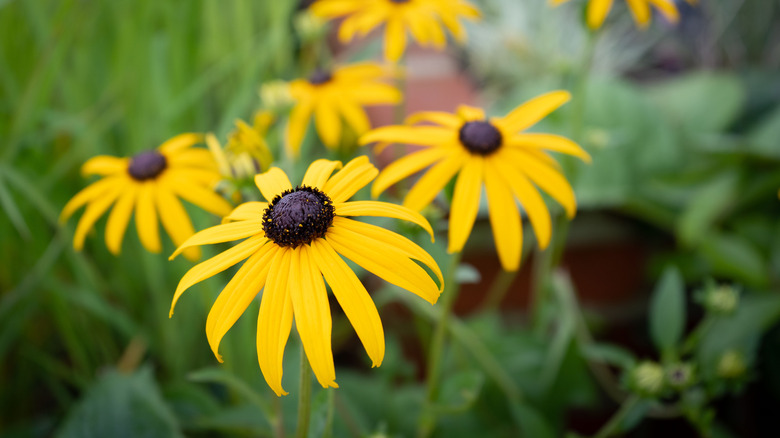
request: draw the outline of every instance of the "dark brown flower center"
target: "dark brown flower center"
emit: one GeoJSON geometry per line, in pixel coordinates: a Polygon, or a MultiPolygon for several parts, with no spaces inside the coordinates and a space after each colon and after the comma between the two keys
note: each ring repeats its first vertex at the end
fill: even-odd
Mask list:
{"type": "Polygon", "coordinates": [[[318,238],[324,237],[333,220],[335,211],[332,201],[325,193],[314,187],[301,186],[285,191],[271,202],[265,211],[263,217],[263,227],[266,236],[279,246],[295,248],[302,244],[308,244],[318,238]]]}
{"type": "Polygon", "coordinates": [[[155,150],[152,150],[139,153],[132,158],[128,168],[128,172],[132,178],[139,181],[143,181],[155,178],[160,175],[167,166],[167,160],[162,154],[155,150]]]}
{"type": "Polygon", "coordinates": [[[411,0],[390,0],[391,4],[392,3],[400,4],[407,3],[411,0]]]}
{"type": "Polygon", "coordinates": [[[502,144],[502,136],[498,129],[487,121],[470,121],[462,125],[459,132],[459,140],[466,149],[473,153],[483,155],[489,155],[496,151],[502,144]]]}
{"type": "Polygon", "coordinates": [[[328,82],[332,80],[332,72],[327,70],[321,70],[317,69],[311,74],[309,78],[309,82],[314,85],[320,85],[328,82]]]}

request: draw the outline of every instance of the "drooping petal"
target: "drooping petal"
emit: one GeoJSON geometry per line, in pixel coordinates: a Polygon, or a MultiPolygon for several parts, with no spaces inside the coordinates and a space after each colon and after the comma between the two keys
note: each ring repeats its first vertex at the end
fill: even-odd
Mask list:
{"type": "Polygon", "coordinates": [[[592,29],[597,29],[601,27],[612,6],[613,0],[591,0],[587,8],[587,20],[588,26],[592,29]]]}
{"type": "Polygon", "coordinates": [[[432,111],[424,111],[415,113],[407,117],[404,123],[408,125],[424,122],[432,123],[455,130],[459,130],[462,124],[462,120],[455,115],[446,112],[432,111]]]}
{"type": "Polygon", "coordinates": [[[123,190],[125,190],[129,184],[128,182],[120,183],[119,183],[110,188],[100,196],[90,201],[84,213],[78,223],[74,235],[73,246],[76,251],[81,251],[87,234],[97,221],[119,197],[123,190]]]}
{"type": "Polygon", "coordinates": [[[107,222],[105,234],[106,245],[111,253],[115,255],[120,254],[122,241],[134,207],[138,192],[138,186],[130,183],[119,197],[116,203],[110,213],[107,222]]]}
{"type": "Polygon", "coordinates": [[[392,63],[396,63],[399,61],[405,50],[406,44],[406,36],[402,21],[398,17],[390,17],[386,24],[384,42],[384,50],[385,58],[392,63]]]}
{"type": "Polygon", "coordinates": [[[289,118],[286,133],[286,144],[288,151],[292,157],[297,157],[300,153],[301,144],[305,136],[309,121],[311,115],[314,107],[313,100],[308,99],[298,102],[292,110],[289,118]]]}
{"type": "Polygon", "coordinates": [[[373,184],[371,190],[372,197],[377,197],[389,187],[401,180],[442,159],[450,152],[443,148],[427,148],[420,151],[414,152],[399,159],[391,163],[380,172],[373,184]]]}
{"type": "Polygon", "coordinates": [[[456,181],[454,191],[450,216],[449,237],[448,252],[458,252],[462,250],[469,236],[478,212],[484,174],[484,159],[480,157],[472,157],[463,167],[456,181]]]}
{"type": "Polygon", "coordinates": [[[651,17],[651,12],[650,7],[647,0],[626,0],[629,8],[635,21],[640,28],[646,28],[649,24],[651,17]]]}
{"type": "Polygon", "coordinates": [[[503,269],[507,271],[515,271],[519,269],[523,243],[522,226],[517,205],[512,193],[507,185],[492,167],[488,167],[484,173],[484,178],[489,210],[489,217],[495,244],[503,269]]]}
{"type": "Polygon", "coordinates": [[[182,294],[190,287],[197,283],[213,276],[240,262],[256,252],[269,241],[263,236],[260,235],[252,237],[209,259],[202,262],[188,270],[179,282],[174,295],[169,313],[169,317],[173,316],[175,305],[182,294]]]}
{"type": "Polygon", "coordinates": [[[378,175],[378,170],[369,161],[368,156],[361,156],[353,159],[349,162],[326,182],[322,189],[331,199],[334,203],[340,203],[345,201],[352,197],[356,192],[371,182],[378,175]]]}
{"type": "Polygon", "coordinates": [[[358,136],[363,134],[371,129],[371,125],[365,110],[360,106],[352,101],[345,99],[338,101],[339,111],[346,122],[358,136]]]}
{"type": "Polygon", "coordinates": [[[356,84],[343,91],[356,101],[362,105],[389,105],[396,104],[402,101],[403,96],[399,90],[392,86],[387,84],[366,82],[356,84]]]}
{"type": "Polygon", "coordinates": [[[176,153],[182,150],[204,141],[204,135],[197,133],[185,133],[176,136],[164,142],[159,148],[160,153],[161,153],[167,157],[171,157],[176,153]]]}
{"type": "Polygon", "coordinates": [[[484,111],[480,108],[474,107],[467,105],[460,105],[457,109],[457,115],[464,121],[481,121],[485,120],[485,115],[484,111]]]}
{"type": "Polygon", "coordinates": [[[341,131],[342,125],[336,108],[331,103],[330,99],[323,99],[315,106],[315,125],[319,136],[327,148],[334,149],[338,146],[341,135],[341,131]]]}
{"type": "Polygon", "coordinates": [[[256,185],[268,202],[272,202],[275,197],[285,191],[293,188],[285,172],[277,167],[273,167],[264,173],[255,176],[255,183],[256,185]]]}
{"type": "Polygon", "coordinates": [[[555,110],[570,100],[571,96],[569,92],[560,90],[547,93],[530,100],[522,104],[509,113],[506,117],[495,119],[496,123],[504,127],[509,131],[514,133],[522,131],[535,124],[555,110]]]}
{"type": "Polygon", "coordinates": [[[241,204],[224,217],[222,222],[226,223],[230,221],[236,221],[255,220],[262,219],[264,213],[268,206],[268,204],[264,202],[259,202],[253,201],[241,204]]]}
{"type": "MultiPolygon", "coordinates": [[[[176,153],[167,159],[169,167],[174,168],[182,167],[187,168],[192,167],[203,168],[215,171],[219,168],[226,169],[230,169],[226,161],[222,164],[218,165],[217,160],[217,156],[208,149],[196,148],[192,148],[176,153]]],[[[207,145],[216,142],[218,148],[219,143],[213,134],[206,134],[206,141],[207,145]]],[[[224,159],[224,155],[220,158],[224,159]]]]}
{"type": "Polygon", "coordinates": [[[290,251],[290,265],[288,287],[290,298],[292,302],[296,327],[300,336],[305,352],[315,376],[323,388],[331,387],[338,388],[335,379],[335,370],[331,345],[332,322],[327,292],[321,272],[311,259],[309,245],[302,245],[290,251]]]}
{"type": "Polygon", "coordinates": [[[395,218],[412,222],[418,225],[427,231],[431,237],[432,242],[434,239],[433,231],[428,221],[419,213],[406,207],[401,206],[385,202],[371,201],[354,201],[352,202],[347,202],[335,205],[335,214],[341,216],[371,216],[395,218]]]}
{"type": "Polygon", "coordinates": [[[384,142],[410,144],[426,146],[434,146],[452,143],[457,141],[457,133],[449,128],[433,126],[385,126],[373,130],[362,136],[359,141],[362,146],[374,142],[384,142]]]}
{"type": "Polygon", "coordinates": [[[290,272],[290,257],[291,251],[287,249],[278,249],[270,264],[265,289],[262,295],[257,326],[257,353],[260,369],[267,383],[278,396],[288,394],[282,387],[283,363],[284,349],[292,327],[293,315],[293,308],[288,289],[288,284],[290,272]]]}
{"type": "MultiPolygon", "coordinates": [[[[175,195],[163,185],[158,185],[155,198],[161,221],[164,228],[176,246],[180,246],[185,240],[194,234],[194,229],[191,221],[186,211],[181,203],[175,195]]],[[[183,251],[185,256],[191,261],[195,261],[199,259],[201,255],[200,248],[195,247],[191,247],[183,251]]]]}
{"type": "Polygon", "coordinates": [[[323,159],[319,159],[311,163],[305,174],[302,183],[302,184],[306,186],[320,188],[324,187],[333,172],[342,167],[342,163],[339,161],[334,161],[323,159]]]}
{"type": "Polygon", "coordinates": [[[108,177],[95,182],[86,187],[76,194],[64,207],[60,215],[59,221],[63,223],[77,210],[89,202],[99,197],[112,187],[113,187],[127,179],[123,176],[119,176],[115,177],[108,177]]]}
{"type": "Polygon", "coordinates": [[[576,200],[573,190],[568,182],[560,172],[532,156],[515,150],[507,149],[505,155],[514,167],[519,170],[531,180],[536,185],[551,196],[559,203],[563,206],[569,218],[575,217],[576,209],[576,200]]]}
{"type": "Polygon", "coordinates": [[[96,156],[86,161],[82,166],[81,171],[83,176],[94,175],[108,175],[120,173],[126,171],[128,166],[129,159],[110,156],[96,156]]]}
{"type": "Polygon", "coordinates": [[[565,137],[551,134],[546,134],[528,133],[526,134],[520,134],[512,137],[507,141],[507,145],[511,147],[516,147],[532,149],[543,149],[575,156],[586,162],[591,162],[591,156],[575,142],[565,137]]]}
{"type": "Polygon", "coordinates": [[[183,199],[211,213],[220,217],[226,216],[232,209],[231,204],[212,190],[204,188],[183,177],[176,176],[173,174],[162,179],[162,183],[171,191],[183,199]]]}
{"type": "Polygon", "coordinates": [[[655,6],[661,13],[664,17],[672,23],[677,23],[679,20],[679,12],[673,1],[667,0],[646,0],[651,4],[655,6]]]}
{"type": "Polygon", "coordinates": [[[183,242],[169,258],[172,259],[189,247],[210,244],[226,242],[242,239],[258,234],[263,234],[262,218],[257,220],[250,220],[223,224],[211,227],[201,231],[193,235],[183,242]]]}
{"type": "Polygon", "coordinates": [[[152,181],[148,181],[141,184],[139,191],[135,213],[135,219],[137,231],[142,245],[149,251],[153,253],[160,253],[161,247],[155,202],[156,183],[152,181]]]}
{"type": "Polygon", "coordinates": [[[370,296],[363,285],[354,273],[329,244],[324,239],[318,239],[312,242],[310,253],[312,259],[319,268],[334,294],[345,314],[354,328],[372,362],[373,367],[380,366],[384,357],[385,345],[383,327],[377,310],[370,296]]]}
{"type": "Polygon", "coordinates": [[[467,162],[469,155],[461,151],[450,152],[448,157],[433,166],[423,174],[407,194],[404,200],[403,205],[414,210],[419,211],[431,202],[444,187],[463,166],[467,162]]]}

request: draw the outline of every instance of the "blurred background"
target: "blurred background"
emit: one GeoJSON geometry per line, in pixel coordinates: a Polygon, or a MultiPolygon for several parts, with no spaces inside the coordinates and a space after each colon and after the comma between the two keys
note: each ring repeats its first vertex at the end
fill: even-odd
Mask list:
{"type": "MultiPolygon", "coordinates": [[[[641,360],[659,360],[649,327],[672,311],[653,298],[665,287],[677,285],[686,292],[681,315],[686,332],[698,333],[692,358],[702,385],[636,406],[622,426],[633,436],[780,436],[774,416],[780,403],[780,31],[780,0],[702,0],[695,6],[678,1],[682,20],[675,26],[656,16],[648,31],[637,30],[622,4],[616,6],[604,30],[595,37],[582,25],[583,3],[574,1],[556,8],[541,0],[480,0],[483,21],[468,24],[469,42],[440,53],[412,46],[407,56],[406,111],[453,109],[462,102],[481,106],[499,116],[535,95],[561,87],[585,98],[553,114],[540,130],[574,136],[594,156],[592,165],[562,162],[577,193],[579,212],[570,229],[561,267],[551,282],[577,297],[573,307],[553,298],[541,308],[542,323],[529,324],[529,295],[537,257],[530,237],[524,266],[505,299],[490,303],[488,290],[499,269],[486,214],[481,213],[458,275],[465,287],[456,306],[464,329],[476,334],[523,392],[524,436],[591,435],[608,421],[618,406],[610,392],[632,391],[631,372],[641,360]],[[739,293],[729,318],[712,319],[707,295],[724,285],[739,293]],[[596,341],[581,338],[580,323],[586,323],[596,341]],[[723,368],[726,352],[741,367],[723,368]],[[617,377],[611,384],[598,377],[605,369],[617,377]],[[583,55],[590,50],[593,58],[583,75],[583,55]],[[672,413],[657,409],[659,402],[679,407],[672,413]],[[576,105],[584,105],[582,121],[573,116],[576,105]]],[[[277,399],[264,383],[256,361],[254,317],[242,317],[223,341],[224,364],[217,364],[203,335],[207,311],[229,276],[216,276],[192,288],[169,320],[168,309],[175,284],[192,264],[184,259],[165,260],[174,249],[168,240],[161,256],[144,252],[133,229],[126,234],[121,257],[111,256],[102,240],[102,220],[80,254],[71,249],[75,220],[60,225],[57,218],[65,202],[88,183],[78,172],[83,161],[100,154],[130,156],[183,132],[213,132],[224,139],[237,118],[249,119],[259,106],[262,83],[305,76],[310,72],[312,47],[322,43],[341,62],[379,58],[379,33],[342,48],[326,23],[314,23],[298,1],[216,0],[0,0],[0,435],[12,437],[83,436],[272,436],[283,427],[292,432],[296,417],[296,394],[277,399]]],[[[425,344],[431,323],[405,305],[390,302],[381,312],[389,346],[383,366],[373,370],[349,324],[333,324],[339,388],[334,413],[328,410],[324,391],[315,388],[312,436],[319,436],[332,416],[333,436],[412,436],[423,389],[425,344]]],[[[498,385],[477,372],[467,352],[454,346],[447,355],[441,424],[435,436],[519,436],[498,385]]],[[[297,343],[289,342],[284,386],[296,389],[297,343]]],[[[394,108],[371,109],[373,125],[392,123],[394,108]]],[[[309,130],[306,163],[326,155],[309,130]]],[[[269,142],[282,162],[282,128],[270,132],[269,142]]],[[[191,209],[198,230],[219,220],[191,209]]],[[[366,279],[376,289],[383,287],[374,277],[366,279]]]]}

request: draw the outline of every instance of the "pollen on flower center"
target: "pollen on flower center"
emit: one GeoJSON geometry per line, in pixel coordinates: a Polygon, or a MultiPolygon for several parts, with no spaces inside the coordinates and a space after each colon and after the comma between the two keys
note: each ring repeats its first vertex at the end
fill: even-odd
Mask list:
{"type": "Polygon", "coordinates": [[[128,168],[128,172],[133,179],[140,181],[156,178],[167,166],[167,160],[162,154],[155,150],[152,150],[139,153],[132,158],[128,168]]]}
{"type": "Polygon", "coordinates": [[[462,145],[472,153],[483,155],[488,155],[496,151],[502,145],[502,136],[498,129],[487,121],[471,121],[462,125],[459,132],[459,139],[462,145]]]}
{"type": "Polygon", "coordinates": [[[324,237],[333,220],[335,211],[332,201],[325,193],[314,187],[300,186],[284,192],[273,200],[264,212],[263,219],[263,228],[267,237],[279,246],[295,248],[302,244],[307,244],[318,238],[324,237]]]}
{"type": "Polygon", "coordinates": [[[309,82],[314,85],[320,85],[328,82],[332,80],[332,72],[325,70],[320,70],[318,69],[313,72],[309,78],[309,82]]]}

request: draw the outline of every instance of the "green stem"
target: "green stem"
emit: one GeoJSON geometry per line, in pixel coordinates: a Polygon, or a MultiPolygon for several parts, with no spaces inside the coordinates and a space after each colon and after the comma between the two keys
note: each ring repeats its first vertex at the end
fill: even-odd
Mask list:
{"type": "Polygon", "coordinates": [[[485,311],[496,311],[506,295],[508,291],[518,274],[519,270],[515,271],[507,271],[501,270],[496,276],[482,304],[482,309],[485,311]]]}
{"type": "Polygon", "coordinates": [[[605,438],[613,436],[621,431],[621,426],[625,419],[634,407],[641,399],[637,396],[631,396],[624,401],[619,409],[610,419],[592,438],[605,438]]]}
{"type": "Polygon", "coordinates": [[[300,382],[298,410],[298,418],[296,430],[296,438],[306,438],[308,434],[309,425],[311,410],[311,398],[312,388],[311,379],[312,381],[311,370],[304,349],[301,348],[300,382]]]}
{"type": "Polygon", "coordinates": [[[433,406],[438,393],[438,386],[441,369],[441,360],[449,321],[459,290],[459,285],[455,279],[457,269],[462,255],[458,252],[451,256],[450,264],[444,284],[444,289],[440,301],[440,312],[431,343],[427,371],[426,396],[418,430],[418,436],[422,438],[429,436],[435,427],[436,417],[433,406]]]}

